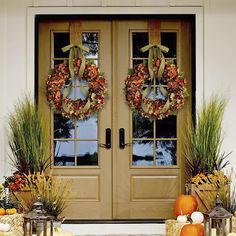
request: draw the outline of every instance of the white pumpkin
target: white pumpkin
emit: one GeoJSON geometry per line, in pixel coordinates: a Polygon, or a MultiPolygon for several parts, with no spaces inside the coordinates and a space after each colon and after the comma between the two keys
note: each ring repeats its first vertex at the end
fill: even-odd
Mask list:
{"type": "Polygon", "coordinates": [[[177,218],[177,222],[180,223],[186,223],[187,221],[187,216],[185,215],[179,215],[177,218]]]}
{"type": "Polygon", "coordinates": [[[204,216],[201,212],[197,211],[196,211],[191,214],[191,218],[193,222],[193,223],[197,224],[201,224],[204,220],[204,216]]]}
{"type": "Polygon", "coordinates": [[[11,227],[9,224],[0,223],[0,231],[6,232],[10,231],[11,227]]]}

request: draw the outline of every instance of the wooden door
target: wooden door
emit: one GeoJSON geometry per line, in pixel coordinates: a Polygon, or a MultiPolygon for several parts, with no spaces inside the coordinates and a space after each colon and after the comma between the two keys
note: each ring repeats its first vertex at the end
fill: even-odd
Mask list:
{"type": "MultiPolygon", "coordinates": [[[[39,72],[39,107],[42,111],[46,122],[48,121],[51,144],[52,170],[53,175],[65,179],[70,186],[71,192],[65,214],[68,219],[112,219],[112,175],[111,168],[112,162],[111,149],[107,149],[102,147],[105,142],[105,130],[111,127],[111,99],[107,100],[105,108],[97,115],[85,121],[73,121],[63,117],[59,114],[54,114],[49,108],[45,94],[45,79],[50,68],[68,58],[68,53],[64,54],[61,50],[61,48],[71,43],[84,45],[90,47],[90,53],[87,57],[93,60],[105,74],[108,81],[110,95],[111,81],[111,24],[107,21],[100,21],[96,22],[92,21],[64,21],[50,22],[46,21],[39,24],[39,64],[38,68],[39,72]]],[[[83,97],[78,86],[73,87],[71,97],[83,97]]]]}
{"type": "MultiPolygon", "coordinates": [[[[175,198],[183,190],[184,178],[184,171],[182,159],[183,132],[187,109],[191,109],[191,98],[188,99],[188,105],[176,115],[161,121],[151,121],[143,118],[129,109],[123,92],[124,84],[129,68],[147,58],[147,54],[140,53],[139,48],[149,43],[151,37],[149,20],[85,20],[40,21],[39,25],[38,76],[39,80],[38,93],[39,107],[43,112],[45,119],[50,126],[49,133],[51,144],[52,168],[53,174],[70,182],[71,186],[71,194],[65,214],[68,219],[160,219],[172,217],[172,209],[175,198]],[[109,96],[105,108],[94,118],[82,122],[78,121],[74,123],[67,119],[63,119],[60,115],[55,115],[49,108],[45,98],[45,79],[47,75],[48,69],[63,60],[68,56],[61,53],[59,49],[70,43],[80,43],[89,46],[92,52],[89,56],[98,64],[108,80],[109,88],[109,96]],[[105,142],[105,133],[107,128],[111,128],[111,148],[107,149],[102,146],[105,142]],[[121,128],[124,132],[126,145],[122,149],[119,142],[121,128]]],[[[175,61],[184,73],[188,81],[188,88],[191,95],[191,30],[189,22],[178,20],[159,20],[159,27],[154,34],[162,44],[170,47],[170,53],[166,55],[169,59],[175,61]]]]}
{"type": "MultiPolygon", "coordinates": [[[[127,75],[127,68],[142,62],[144,58],[147,59],[147,54],[139,52],[139,49],[152,41],[158,42],[169,47],[171,51],[166,55],[166,59],[173,60],[188,79],[188,90],[191,94],[191,36],[189,23],[180,21],[159,21],[157,26],[160,29],[150,29],[152,21],[143,20],[139,21],[116,21],[114,24],[115,53],[114,58],[116,86],[113,92],[114,96],[121,99],[115,100],[113,104],[116,110],[114,137],[113,177],[113,200],[114,218],[125,219],[160,219],[173,217],[173,204],[177,196],[183,191],[184,185],[183,147],[183,139],[185,123],[187,115],[187,108],[190,108],[191,98],[188,98],[186,106],[179,112],[177,116],[171,116],[163,120],[153,120],[145,119],[130,110],[125,100],[123,91],[124,81],[127,75]],[[119,130],[124,128],[125,134],[125,140],[127,144],[124,149],[119,148],[119,130]]],[[[159,87],[156,85],[152,96],[160,97],[159,87]]]]}

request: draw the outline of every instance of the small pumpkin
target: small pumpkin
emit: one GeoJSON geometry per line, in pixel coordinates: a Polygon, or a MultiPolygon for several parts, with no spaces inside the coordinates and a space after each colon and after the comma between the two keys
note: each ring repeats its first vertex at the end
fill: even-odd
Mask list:
{"type": "Polygon", "coordinates": [[[0,215],[5,215],[6,213],[4,208],[0,208],[0,215]]]}
{"type": "Polygon", "coordinates": [[[183,226],[180,233],[180,236],[204,236],[204,228],[202,224],[187,224],[183,226]]]}
{"type": "Polygon", "coordinates": [[[185,195],[181,194],[183,195],[178,196],[175,202],[174,207],[174,213],[177,218],[180,215],[190,215],[195,211],[197,210],[198,204],[197,200],[194,196],[190,195],[185,195]]]}
{"type": "Polygon", "coordinates": [[[191,216],[192,222],[196,224],[198,223],[202,223],[204,220],[204,216],[201,212],[197,211],[196,211],[192,213],[191,216]]]}
{"type": "Polygon", "coordinates": [[[15,208],[9,208],[7,209],[6,210],[6,214],[8,215],[12,215],[18,212],[17,211],[15,208]]]}

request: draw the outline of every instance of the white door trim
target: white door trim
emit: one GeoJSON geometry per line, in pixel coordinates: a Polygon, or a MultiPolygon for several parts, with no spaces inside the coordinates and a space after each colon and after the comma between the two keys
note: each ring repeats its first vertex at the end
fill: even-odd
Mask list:
{"type": "Polygon", "coordinates": [[[113,15],[117,14],[122,15],[146,15],[173,14],[177,14],[181,15],[186,14],[194,14],[196,17],[196,106],[198,107],[202,102],[204,98],[204,22],[203,7],[106,7],[100,6],[102,7],[28,7],[27,12],[27,75],[26,82],[28,91],[32,91],[32,94],[34,97],[35,79],[35,17],[38,15],[113,15]]]}

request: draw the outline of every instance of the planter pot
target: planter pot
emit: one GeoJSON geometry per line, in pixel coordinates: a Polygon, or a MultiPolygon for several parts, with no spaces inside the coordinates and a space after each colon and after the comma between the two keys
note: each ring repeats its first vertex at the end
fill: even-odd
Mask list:
{"type": "Polygon", "coordinates": [[[223,187],[225,189],[218,190],[215,185],[211,184],[205,184],[203,183],[198,185],[194,184],[191,184],[190,187],[190,194],[194,196],[195,196],[198,202],[198,210],[204,213],[204,212],[209,211],[215,207],[215,202],[217,193],[219,193],[220,196],[222,201],[223,201],[223,207],[227,209],[228,208],[230,193],[230,185],[228,184],[223,187]],[[222,193],[223,191],[224,193],[224,194],[222,193]],[[222,196],[223,194],[223,198],[222,196]]]}

